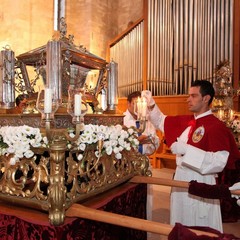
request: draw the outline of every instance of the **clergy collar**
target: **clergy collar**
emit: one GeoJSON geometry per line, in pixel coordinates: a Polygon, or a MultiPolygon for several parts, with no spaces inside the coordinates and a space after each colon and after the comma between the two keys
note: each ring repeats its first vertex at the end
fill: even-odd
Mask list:
{"type": "Polygon", "coordinates": [[[196,117],[194,113],[194,118],[197,119],[207,116],[213,113],[211,112],[213,111],[209,110],[205,112],[197,116],[196,117]]]}

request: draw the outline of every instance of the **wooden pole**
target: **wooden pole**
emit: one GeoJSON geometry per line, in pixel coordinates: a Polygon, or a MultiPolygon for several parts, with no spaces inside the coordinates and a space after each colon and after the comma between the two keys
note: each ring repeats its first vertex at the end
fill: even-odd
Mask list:
{"type": "Polygon", "coordinates": [[[168,186],[175,187],[188,188],[189,184],[189,183],[184,181],[180,181],[169,179],[153,177],[137,176],[135,176],[129,180],[130,182],[137,183],[141,183],[152,184],[168,186]]]}
{"type": "MultiPolygon", "coordinates": [[[[176,180],[168,179],[153,177],[138,176],[134,176],[133,178],[129,180],[130,182],[137,183],[141,183],[152,184],[168,186],[174,187],[187,188],[189,187],[189,182],[176,180]]],[[[230,190],[231,194],[238,195],[240,195],[240,190],[230,190]]]]}
{"type": "MultiPolygon", "coordinates": [[[[173,227],[170,225],[151,221],[143,219],[136,218],[122,215],[94,209],[78,204],[73,204],[66,212],[66,216],[69,217],[77,217],[107,223],[130,228],[155,233],[168,236],[170,232],[171,232],[173,227]]],[[[191,231],[197,234],[198,235],[205,235],[213,237],[215,237],[218,235],[211,233],[205,232],[197,230],[189,229],[191,231]]]]}
{"type": "MultiPolygon", "coordinates": [[[[76,217],[88,219],[102,222],[116,225],[124,227],[128,227],[149,232],[155,233],[168,236],[172,230],[173,226],[166,224],[151,221],[117,214],[89,208],[79,204],[73,204],[66,212],[66,217],[76,217]]],[[[135,176],[129,180],[130,182],[137,183],[153,184],[169,186],[173,187],[188,188],[189,186],[189,182],[174,180],[161,178],[140,176],[135,176]]],[[[199,235],[205,235],[213,237],[217,235],[211,233],[190,229],[189,230],[199,235]]],[[[232,190],[230,194],[240,195],[240,190],[232,190]]]]}

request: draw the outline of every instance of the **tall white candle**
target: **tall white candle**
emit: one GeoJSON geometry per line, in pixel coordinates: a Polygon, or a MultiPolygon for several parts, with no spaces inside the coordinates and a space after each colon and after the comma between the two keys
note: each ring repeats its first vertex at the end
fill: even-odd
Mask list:
{"type": "Polygon", "coordinates": [[[229,115],[229,120],[232,121],[234,117],[234,111],[232,110],[230,110],[229,115]]]}
{"type": "Polygon", "coordinates": [[[59,9],[58,4],[58,0],[54,0],[54,31],[58,31],[59,30],[58,27],[58,7],[59,9]]]}
{"type": "Polygon", "coordinates": [[[224,110],[220,109],[219,111],[218,109],[218,118],[221,120],[223,120],[224,116],[224,110]]]}
{"type": "Polygon", "coordinates": [[[137,103],[137,115],[138,121],[141,117],[142,107],[141,100],[138,96],[137,103]]]}
{"type": "Polygon", "coordinates": [[[145,98],[143,98],[142,101],[142,117],[146,117],[147,111],[147,102],[145,98]]]}
{"type": "Polygon", "coordinates": [[[45,88],[44,95],[44,113],[51,113],[52,111],[52,89],[48,88],[45,88]]]}
{"type": "Polygon", "coordinates": [[[75,94],[74,99],[74,115],[76,116],[80,116],[81,114],[81,94],[75,94]]]}

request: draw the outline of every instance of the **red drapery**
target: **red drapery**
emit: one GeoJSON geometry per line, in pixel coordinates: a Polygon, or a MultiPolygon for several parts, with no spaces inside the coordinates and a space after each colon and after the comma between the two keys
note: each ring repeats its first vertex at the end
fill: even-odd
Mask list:
{"type": "MultiPolygon", "coordinates": [[[[36,239],[41,240],[71,239],[78,240],[118,240],[122,239],[126,240],[130,240],[134,239],[139,240],[146,240],[146,232],[135,230],[130,228],[126,228],[89,220],[74,218],[69,218],[65,219],[65,223],[61,226],[55,227],[49,224],[48,219],[48,215],[45,213],[40,213],[35,210],[29,210],[24,213],[24,207],[22,210],[15,206],[8,206],[1,202],[0,209],[0,239],[3,240],[32,240],[36,239]]],[[[146,203],[147,189],[145,184],[134,184],[126,183],[108,192],[95,197],[94,198],[82,204],[98,209],[139,218],[146,219],[146,203]]]]}

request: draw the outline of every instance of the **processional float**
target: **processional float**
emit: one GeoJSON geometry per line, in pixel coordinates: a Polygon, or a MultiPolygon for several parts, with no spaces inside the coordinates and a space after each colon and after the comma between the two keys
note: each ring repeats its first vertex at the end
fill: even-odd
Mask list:
{"type": "MultiPolygon", "coordinates": [[[[12,49],[1,50],[1,64],[2,70],[0,75],[1,107],[7,109],[13,108],[15,99],[15,88],[22,90],[30,96],[29,102],[33,101],[39,113],[35,113],[28,110],[27,114],[2,114],[0,118],[0,125],[10,127],[27,125],[34,128],[40,128],[42,134],[47,140],[46,144],[37,147],[31,145],[31,151],[35,154],[28,158],[24,155],[16,159],[16,152],[8,153],[9,146],[3,146],[4,152],[0,157],[1,161],[0,170],[0,199],[49,212],[49,218],[52,225],[59,225],[63,223],[66,211],[73,203],[80,202],[112,188],[126,181],[136,174],[150,176],[152,172],[148,171],[149,162],[146,156],[141,155],[135,151],[130,143],[125,141],[133,132],[125,138],[121,138],[122,144],[127,144],[128,150],[123,146],[119,155],[122,159],[117,159],[115,153],[106,154],[103,150],[107,141],[111,141],[111,136],[104,135],[116,134],[114,130],[118,129],[122,133],[128,133],[122,127],[123,115],[116,113],[117,98],[116,93],[116,66],[114,62],[108,63],[104,60],[92,54],[82,47],[75,46],[73,42],[73,36],[66,37],[66,26],[62,18],[60,33],[45,45],[20,55],[15,58],[12,49]],[[95,138],[89,142],[80,143],[79,137],[84,132],[84,124],[90,124],[94,131],[86,137],[95,138]],[[86,86],[87,74],[93,70],[97,72],[97,78],[94,87],[86,86]],[[108,108],[104,111],[98,103],[98,96],[104,90],[108,96],[106,100],[108,108]],[[34,92],[34,86],[40,77],[45,87],[43,94],[34,92]],[[28,67],[33,67],[37,76],[30,82],[28,67]],[[93,113],[85,115],[89,106],[94,109],[93,113]],[[17,76],[19,84],[14,84],[17,76]],[[109,88],[112,92],[107,92],[109,88]]],[[[36,134],[31,133],[25,139],[34,138],[36,134]]]]}

